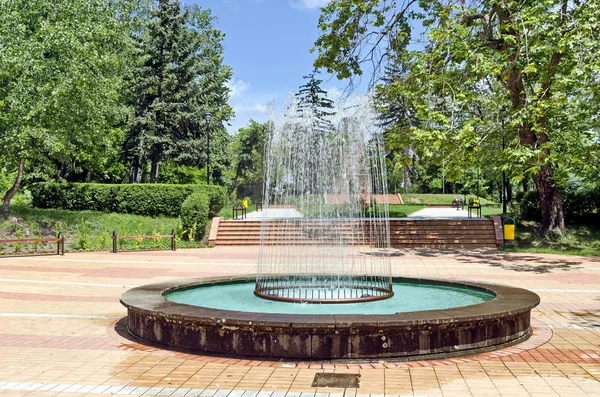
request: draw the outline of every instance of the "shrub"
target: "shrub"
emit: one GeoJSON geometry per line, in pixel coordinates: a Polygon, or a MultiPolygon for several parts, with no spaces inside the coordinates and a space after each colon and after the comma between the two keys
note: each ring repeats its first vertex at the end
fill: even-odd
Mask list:
{"type": "Polygon", "coordinates": [[[161,215],[178,218],[183,201],[193,193],[203,192],[209,196],[209,216],[215,216],[223,207],[225,203],[225,191],[221,186],[191,185],[143,184],[126,184],[120,185],[85,183],[35,183],[29,186],[32,196],[32,206],[40,208],[51,208],[73,210],[92,210],[108,212],[128,213],[140,215],[153,216],[161,215]]]}
{"type": "Polygon", "coordinates": [[[539,195],[537,191],[529,191],[527,192],[521,192],[517,193],[515,200],[516,202],[513,206],[512,210],[514,217],[519,220],[540,221],[541,219],[541,208],[540,206],[539,195]]]}
{"type": "Polygon", "coordinates": [[[206,193],[202,192],[200,193],[194,193],[187,197],[181,207],[180,218],[184,232],[189,240],[201,240],[203,236],[208,222],[209,206],[210,199],[206,193]]]}
{"type": "Polygon", "coordinates": [[[584,224],[596,224],[600,218],[600,187],[592,188],[576,190],[571,190],[569,189],[563,192],[563,208],[566,219],[569,223],[584,224]]]}
{"type": "MultiPolygon", "coordinates": [[[[566,190],[562,192],[564,219],[569,223],[576,224],[593,223],[597,222],[600,215],[600,203],[599,194],[600,192],[598,188],[587,190],[566,190]]],[[[539,195],[537,191],[530,191],[524,193],[520,192],[516,196],[517,203],[513,206],[513,213],[516,218],[522,220],[541,221],[541,208],[539,199],[539,195]]]]}
{"type": "Polygon", "coordinates": [[[221,210],[224,206],[226,201],[226,194],[225,189],[219,186],[212,185],[208,186],[204,186],[209,197],[209,217],[213,217],[217,215],[221,210]]]}

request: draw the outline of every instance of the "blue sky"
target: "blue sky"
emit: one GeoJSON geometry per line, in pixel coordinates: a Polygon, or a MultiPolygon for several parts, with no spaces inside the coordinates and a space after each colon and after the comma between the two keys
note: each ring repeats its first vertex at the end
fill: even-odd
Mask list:
{"type": "MultiPolygon", "coordinates": [[[[297,90],[304,81],[303,77],[312,71],[315,55],[308,52],[319,35],[317,23],[320,14],[319,7],[326,5],[329,0],[181,0],[185,4],[197,4],[202,8],[212,10],[212,14],[218,19],[217,27],[225,33],[225,62],[233,67],[234,78],[231,83],[232,93],[230,104],[235,108],[236,116],[228,130],[232,133],[247,125],[250,118],[260,121],[265,121],[265,106],[270,102],[275,101],[277,108],[281,108],[289,92],[297,90]]],[[[323,74],[323,89],[344,88],[345,84],[323,74]]]]}

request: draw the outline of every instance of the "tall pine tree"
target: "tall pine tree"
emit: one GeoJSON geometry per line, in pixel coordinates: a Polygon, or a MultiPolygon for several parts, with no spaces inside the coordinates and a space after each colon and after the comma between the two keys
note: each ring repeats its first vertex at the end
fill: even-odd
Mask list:
{"type": "Polygon", "coordinates": [[[302,77],[308,80],[305,84],[299,87],[299,91],[295,94],[297,105],[296,110],[298,115],[302,118],[311,118],[312,126],[315,133],[322,134],[326,133],[332,130],[333,126],[328,118],[335,114],[334,107],[334,103],[331,99],[327,98],[327,92],[321,88],[322,80],[315,78],[319,71],[315,68],[311,74],[302,77]]]}
{"type": "Polygon", "coordinates": [[[409,98],[397,92],[399,81],[408,74],[408,70],[399,57],[386,66],[382,82],[377,88],[375,97],[381,125],[384,129],[384,143],[389,152],[386,157],[391,168],[389,175],[393,175],[396,168],[402,167],[403,172],[402,181],[404,193],[409,194],[411,167],[416,157],[415,149],[412,142],[411,128],[418,126],[418,121],[409,98]]]}
{"type": "Polygon", "coordinates": [[[322,80],[317,78],[318,70],[314,69],[311,74],[304,76],[306,83],[299,87],[299,91],[295,94],[296,100],[296,113],[300,121],[294,126],[296,135],[304,137],[307,141],[308,145],[297,145],[303,150],[293,151],[293,156],[308,159],[306,174],[302,175],[295,175],[294,178],[299,179],[306,178],[305,185],[309,187],[309,191],[313,193],[324,193],[330,182],[323,180],[323,175],[318,174],[318,162],[323,161],[323,153],[331,152],[326,148],[332,143],[332,133],[336,130],[330,118],[335,115],[334,102],[327,97],[327,92],[321,88],[322,80]]]}
{"type": "Polygon", "coordinates": [[[223,122],[229,120],[233,113],[227,102],[229,92],[225,85],[232,75],[230,67],[223,64],[222,33],[212,27],[213,19],[208,11],[203,11],[196,7],[182,8],[179,0],[161,0],[158,9],[151,14],[145,30],[137,37],[139,62],[133,75],[131,91],[131,101],[134,111],[126,144],[126,152],[131,165],[130,182],[142,181],[146,164],[150,163],[149,182],[156,183],[158,179],[159,164],[169,159],[181,164],[201,166],[199,159],[206,150],[205,138],[209,128],[214,129],[222,135],[223,122]],[[206,117],[210,112],[212,120],[209,126],[206,117]]]}

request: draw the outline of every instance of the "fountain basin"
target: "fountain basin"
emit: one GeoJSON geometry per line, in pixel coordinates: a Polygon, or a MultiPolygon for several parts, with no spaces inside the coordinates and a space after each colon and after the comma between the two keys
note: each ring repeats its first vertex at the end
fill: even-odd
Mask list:
{"type": "Polygon", "coordinates": [[[532,331],[530,326],[531,310],[540,303],[536,294],[523,289],[484,283],[472,282],[414,279],[397,277],[392,280],[399,283],[424,283],[443,286],[464,288],[494,294],[495,298],[484,303],[447,309],[417,311],[389,314],[293,314],[249,312],[217,309],[178,303],[166,300],[165,295],[203,285],[225,284],[256,281],[254,276],[247,277],[191,279],[147,285],[129,290],[121,297],[121,302],[128,310],[128,329],[131,334],[146,342],[172,348],[197,352],[257,357],[318,360],[359,359],[373,358],[418,359],[453,356],[491,350],[521,342],[528,338],[532,331]]]}

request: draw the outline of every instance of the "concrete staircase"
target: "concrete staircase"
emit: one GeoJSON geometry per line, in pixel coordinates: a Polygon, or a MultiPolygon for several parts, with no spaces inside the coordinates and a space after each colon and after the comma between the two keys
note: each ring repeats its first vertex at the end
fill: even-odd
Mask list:
{"type": "Polygon", "coordinates": [[[401,220],[390,220],[390,234],[391,246],[397,248],[497,248],[497,242],[495,227],[493,220],[483,219],[455,220],[401,220]]]}
{"type": "MultiPolygon", "coordinates": [[[[259,245],[261,241],[261,227],[265,227],[264,235],[265,243],[273,245],[285,244],[294,245],[330,245],[341,241],[358,245],[368,245],[372,234],[377,233],[378,227],[356,222],[337,224],[327,221],[304,221],[292,220],[284,222],[280,220],[225,220],[214,218],[209,243],[220,246],[259,245]]],[[[444,220],[425,220],[391,219],[390,224],[390,232],[391,246],[395,248],[495,248],[499,245],[496,221],[486,219],[444,220]]]]}

